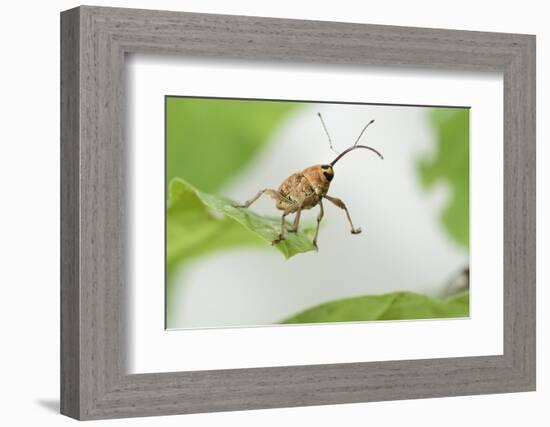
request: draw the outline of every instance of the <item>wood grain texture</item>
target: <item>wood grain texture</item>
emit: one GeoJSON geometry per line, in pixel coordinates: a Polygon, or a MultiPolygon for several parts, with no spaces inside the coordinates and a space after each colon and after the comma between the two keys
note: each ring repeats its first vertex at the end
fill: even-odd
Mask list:
{"type": "Polygon", "coordinates": [[[92,419],[297,406],[535,390],[535,38],[526,35],[430,29],[110,8],[82,7],[62,13],[61,36],[62,40],[61,149],[62,171],[62,304],[62,364],[61,391],[62,413],[78,419],[92,419]],[[125,195],[128,166],[126,162],[124,55],[128,53],[173,54],[195,57],[291,62],[295,67],[308,63],[350,67],[381,65],[453,70],[501,71],[504,76],[504,261],[504,355],[497,356],[341,364],[130,375],[126,373],[126,297],[131,275],[127,265],[128,225],[126,221],[127,200],[125,195]]]}
{"type": "Polygon", "coordinates": [[[79,255],[79,144],[79,108],[80,82],[78,76],[80,67],[79,58],[79,10],[71,10],[64,14],[61,21],[61,97],[60,162],[62,166],[61,177],[61,204],[60,209],[61,247],[61,293],[60,297],[61,321],[60,353],[61,357],[61,376],[60,380],[61,392],[61,412],[73,417],[78,417],[80,413],[80,365],[79,326],[80,322],[79,255]]]}

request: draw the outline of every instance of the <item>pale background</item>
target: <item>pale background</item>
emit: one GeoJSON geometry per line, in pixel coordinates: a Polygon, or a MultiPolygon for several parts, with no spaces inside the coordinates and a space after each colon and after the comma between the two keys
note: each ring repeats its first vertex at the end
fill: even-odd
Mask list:
{"type": "MultiPolygon", "coordinates": [[[[4,42],[4,58],[2,70],[2,150],[0,170],[4,204],[0,215],[2,251],[2,297],[3,351],[0,357],[5,370],[2,379],[2,423],[8,425],[67,425],[73,421],[57,415],[59,342],[58,336],[59,228],[59,135],[58,108],[59,44],[58,11],[78,5],[70,0],[69,1],[10,3],[3,8],[4,23],[1,30],[4,42]]],[[[238,0],[226,2],[220,0],[161,1],[112,1],[95,3],[104,5],[282,17],[494,31],[534,33],[538,34],[538,165],[548,163],[548,149],[539,142],[549,138],[542,117],[548,117],[548,89],[544,76],[550,73],[547,42],[550,34],[543,2],[482,2],[465,0],[451,6],[437,1],[390,1],[365,3],[342,0],[338,2],[289,1],[265,2],[238,0]]],[[[550,319],[543,307],[549,292],[539,285],[538,296],[538,380],[538,393],[527,393],[286,409],[110,421],[108,425],[182,425],[194,426],[237,425],[241,426],[310,424],[329,426],[344,422],[351,425],[461,426],[486,422],[502,426],[530,425],[541,426],[548,424],[547,402],[550,398],[550,377],[544,361],[547,357],[550,340],[546,326],[550,319]]],[[[548,217],[548,172],[538,168],[539,218],[548,217]]],[[[539,261],[547,258],[548,227],[539,223],[539,261]]],[[[538,284],[548,282],[548,272],[539,262],[538,284]]]]}

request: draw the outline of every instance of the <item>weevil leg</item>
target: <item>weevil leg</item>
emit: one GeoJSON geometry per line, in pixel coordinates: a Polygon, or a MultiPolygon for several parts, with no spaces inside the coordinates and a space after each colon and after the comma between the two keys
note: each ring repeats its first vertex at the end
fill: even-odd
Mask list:
{"type": "Polygon", "coordinates": [[[256,201],[265,193],[277,201],[289,203],[293,202],[280,194],[277,190],[271,189],[263,189],[251,198],[242,204],[233,204],[233,207],[240,208],[247,208],[251,205],[256,201]]]}
{"type": "Polygon", "coordinates": [[[318,251],[317,240],[321,221],[324,215],[324,209],[322,201],[322,199],[319,200],[319,204],[320,210],[317,219],[317,225],[313,241],[314,248],[315,247],[318,251]]]}
{"type": "Polygon", "coordinates": [[[286,216],[291,212],[289,211],[284,211],[281,217],[280,233],[276,239],[272,241],[272,245],[278,244],[280,242],[285,239],[285,235],[286,225],[285,220],[286,216]]]}
{"type": "Polygon", "coordinates": [[[345,204],[341,199],[325,195],[324,197],[330,201],[335,205],[345,211],[348,221],[351,227],[351,233],[353,234],[357,234],[361,233],[361,228],[355,228],[348,210],[345,204]]]}
{"type": "Polygon", "coordinates": [[[294,233],[298,231],[299,224],[300,220],[302,207],[300,206],[296,212],[294,221],[292,227],[288,229],[288,232],[294,233]]]}

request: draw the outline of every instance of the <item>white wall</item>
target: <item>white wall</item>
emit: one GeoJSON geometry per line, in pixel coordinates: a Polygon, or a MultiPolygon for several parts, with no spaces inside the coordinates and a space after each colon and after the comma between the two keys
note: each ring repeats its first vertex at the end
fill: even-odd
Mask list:
{"type": "MultiPolygon", "coordinates": [[[[1,126],[0,170],[2,203],[0,211],[0,248],[2,350],[0,356],[3,368],[0,384],[2,407],[0,417],[3,425],[68,425],[70,420],[57,415],[58,396],[59,260],[59,113],[59,11],[75,6],[77,2],[59,0],[47,2],[8,2],[2,8],[1,126]]],[[[541,118],[549,116],[547,76],[550,72],[548,45],[550,32],[543,2],[527,0],[520,2],[475,1],[465,0],[450,2],[420,0],[363,2],[344,0],[327,2],[286,0],[263,2],[251,0],[121,1],[97,1],[102,5],[295,18],[510,32],[535,33],[538,37],[538,168],[539,219],[548,216],[548,171],[541,170],[550,150],[540,142],[548,139],[548,128],[541,118]]],[[[344,423],[352,425],[462,426],[490,421],[492,425],[509,426],[524,424],[535,426],[548,425],[547,403],[550,399],[550,376],[546,363],[550,342],[547,325],[550,317],[543,304],[550,294],[543,286],[548,280],[548,270],[539,262],[538,320],[538,393],[528,393],[285,409],[112,421],[110,425],[185,425],[192,426],[237,425],[241,426],[313,424],[331,426],[344,423]]],[[[539,221],[539,261],[548,257],[548,227],[539,221]]]]}

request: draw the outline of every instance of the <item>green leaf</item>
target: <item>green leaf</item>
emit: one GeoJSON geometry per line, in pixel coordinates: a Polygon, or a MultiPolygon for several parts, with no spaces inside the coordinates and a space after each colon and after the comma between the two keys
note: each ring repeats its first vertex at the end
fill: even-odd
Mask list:
{"type": "Polygon", "coordinates": [[[177,177],[181,177],[204,191],[215,192],[230,179],[238,175],[243,169],[266,144],[277,125],[297,107],[297,103],[203,98],[166,97],[166,183],[177,177]]]}
{"type": "Polygon", "coordinates": [[[431,111],[431,121],[436,132],[437,143],[435,157],[431,159],[420,159],[419,166],[419,172],[422,183],[428,189],[438,182],[445,182],[449,184],[451,193],[448,203],[444,208],[441,214],[441,220],[445,228],[453,239],[463,247],[469,247],[469,109],[463,108],[438,108],[431,111]]]}
{"type": "Polygon", "coordinates": [[[469,317],[469,294],[466,292],[446,300],[441,300],[410,292],[394,292],[381,295],[362,296],[337,300],[325,303],[306,310],[280,322],[286,324],[344,322],[386,320],[404,320],[417,319],[469,317]]]}
{"type": "MultiPolygon", "coordinates": [[[[280,218],[260,216],[249,209],[233,207],[234,201],[227,198],[206,193],[199,190],[181,178],[175,178],[170,182],[167,212],[167,265],[168,271],[180,261],[185,260],[214,251],[231,247],[253,245],[267,248],[271,246],[271,242],[277,237],[280,229],[280,218]]],[[[273,247],[278,250],[287,258],[303,252],[314,250],[311,228],[302,228],[298,233],[287,233],[283,241],[273,247]]]]}

